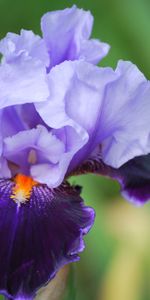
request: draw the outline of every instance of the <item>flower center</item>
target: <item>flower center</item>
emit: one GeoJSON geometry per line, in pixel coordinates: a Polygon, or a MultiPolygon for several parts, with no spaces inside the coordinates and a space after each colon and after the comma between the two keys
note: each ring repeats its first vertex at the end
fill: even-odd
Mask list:
{"type": "Polygon", "coordinates": [[[24,174],[17,174],[14,178],[15,186],[13,188],[12,195],[9,197],[14,200],[18,205],[19,206],[23,203],[24,203],[30,200],[31,193],[34,186],[38,185],[38,182],[34,181],[31,177],[23,175],[24,174]]]}

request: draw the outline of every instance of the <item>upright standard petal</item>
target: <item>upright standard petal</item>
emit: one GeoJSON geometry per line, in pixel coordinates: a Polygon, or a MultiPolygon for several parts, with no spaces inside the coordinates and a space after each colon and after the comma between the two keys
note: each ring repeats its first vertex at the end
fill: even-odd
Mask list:
{"type": "MultiPolygon", "coordinates": [[[[15,106],[9,106],[3,109],[1,109],[1,134],[3,139],[8,136],[11,136],[25,129],[26,129],[26,127],[23,118],[21,118],[18,110],[19,106],[17,105],[15,106]]],[[[33,116],[32,117],[33,119],[33,116]]]]}
{"type": "MultiPolygon", "coordinates": [[[[89,135],[86,144],[74,156],[68,170],[68,175],[74,171],[86,159],[94,159],[98,156],[100,159],[99,172],[117,179],[122,183],[124,191],[131,187],[131,192],[128,196],[134,195],[140,203],[142,200],[142,186],[136,194],[136,182],[135,189],[132,183],[134,179],[132,176],[131,185],[127,178],[129,162],[130,160],[134,173],[135,167],[135,163],[133,159],[137,162],[139,156],[147,155],[150,151],[150,142],[149,138],[150,134],[149,122],[150,100],[149,102],[150,88],[150,84],[136,66],[128,62],[120,61],[115,71],[109,68],[98,68],[87,63],[81,62],[66,62],[53,68],[48,76],[49,78],[49,85],[51,92],[51,97],[43,103],[36,104],[37,110],[45,122],[50,126],[57,128],[68,125],[74,128],[79,134],[84,131],[89,135]],[[64,82],[60,81],[64,75],[64,82]],[[57,122],[55,117],[57,114],[57,122]]],[[[147,188],[143,197],[147,201],[149,194],[147,188]]],[[[147,170],[143,172],[147,178],[147,170]]],[[[138,162],[139,168],[139,175],[140,174],[140,165],[138,162]]],[[[80,169],[82,174],[82,167],[80,169]]]]}
{"type": "Polygon", "coordinates": [[[45,101],[49,94],[45,69],[41,63],[41,62],[35,59],[26,57],[22,54],[16,58],[12,63],[4,63],[0,65],[0,109],[10,106],[18,104],[31,103],[41,101],[45,101]]]}
{"type": "MultiPolygon", "coordinates": [[[[91,138],[96,129],[97,131],[96,125],[102,108],[104,95],[107,84],[116,79],[116,76],[114,72],[111,68],[99,68],[88,63],[83,61],[77,61],[73,62],[65,62],[53,68],[48,75],[48,83],[50,92],[50,96],[47,101],[40,103],[36,103],[35,106],[37,110],[41,117],[47,125],[53,128],[59,129],[65,126],[70,126],[74,128],[79,135],[86,139],[86,143],[90,134],[91,138]]],[[[99,126],[100,131],[100,123],[99,126]]]]}
{"type": "Polygon", "coordinates": [[[49,65],[49,57],[47,51],[46,46],[43,40],[40,36],[36,35],[31,31],[27,30],[21,30],[20,35],[13,33],[8,33],[5,38],[0,41],[0,52],[3,56],[3,57],[2,61],[5,62],[9,63],[16,59],[16,58],[22,54],[23,54],[27,57],[30,57],[41,61],[45,67],[49,65]]]}
{"type": "Polygon", "coordinates": [[[2,247],[0,247],[0,292],[10,299],[33,299],[38,289],[54,277],[57,271],[65,264],[79,260],[78,253],[84,249],[83,235],[87,233],[91,227],[94,221],[94,212],[91,208],[84,206],[83,202],[79,195],[80,188],[71,188],[67,183],[57,189],[50,190],[47,186],[38,184],[31,179],[22,175],[18,175],[14,182],[10,180],[0,180],[0,238],[2,247]]]}
{"type": "Polygon", "coordinates": [[[111,132],[102,144],[102,153],[104,162],[113,167],[118,168],[131,159],[138,156],[150,153],[150,129],[149,125],[150,97],[150,83],[138,69],[135,65],[130,62],[119,61],[115,73],[118,74],[118,79],[107,87],[103,111],[101,119],[106,132],[111,132]]]}
{"type": "Polygon", "coordinates": [[[11,177],[11,173],[9,168],[8,165],[6,158],[2,157],[0,157],[0,178],[10,178],[11,177]]]}
{"type": "Polygon", "coordinates": [[[74,62],[65,62],[53,68],[48,76],[49,80],[49,86],[51,94],[48,100],[42,103],[36,104],[36,108],[39,113],[45,122],[50,126],[57,128],[68,125],[72,126],[76,131],[88,133],[89,138],[85,146],[72,160],[72,168],[74,168],[87,158],[91,156],[93,152],[95,153],[97,146],[101,145],[101,155],[104,162],[114,168],[118,168],[134,157],[150,153],[150,142],[149,138],[150,134],[149,122],[150,100],[149,102],[150,90],[150,84],[136,66],[129,62],[120,61],[115,71],[110,68],[99,68],[83,61],[76,61],[74,62]],[[55,117],[57,114],[57,121],[55,117]]]}
{"type": "Polygon", "coordinates": [[[91,39],[89,40],[84,40],[81,45],[80,49],[79,58],[84,60],[93,64],[98,64],[108,53],[110,49],[110,47],[108,44],[98,41],[100,40],[95,39],[91,39]]]}
{"type": "Polygon", "coordinates": [[[50,67],[60,63],[66,60],[74,60],[80,58],[84,58],[84,59],[93,63],[97,63],[107,54],[109,50],[109,46],[106,44],[98,41],[92,40],[88,41],[91,34],[93,22],[93,17],[89,11],[85,12],[83,9],[79,9],[75,6],[71,7],[64,10],[49,12],[42,17],[41,24],[43,35],[50,57],[50,67]]]}

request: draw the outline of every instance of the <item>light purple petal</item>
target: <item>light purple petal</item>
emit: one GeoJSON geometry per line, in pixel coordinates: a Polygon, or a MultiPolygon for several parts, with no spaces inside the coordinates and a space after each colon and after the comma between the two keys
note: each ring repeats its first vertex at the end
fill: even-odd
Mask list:
{"type": "MultiPolygon", "coordinates": [[[[34,179],[42,183],[46,183],[49,187],[55,187],[59,186],[62,182],[63,181],[68,169],[70,163],[75,154],[76,153],[82,148],[85,142],[76,132],[72,127],[68,126],[61,129],[52,131],[63,143],[65,147],[65,151],[63,153],[60,157],[59,163],[56,164],[40,163],[31,167],[31,174],[34,179]]],[[[53,146],[52,147],[52,151],[54,151],[53,146]]]]}
{"type": "MultiPolygon", "coordinates": [[[[103,108],[103,102],[105,95],[105,90],[108,84],[113,81],[116,80],[117,76],[111,68],[99,68],[83,61],[76,61],[74,62],[65,62],[53,68],[48,76],[49,80],[49,88],[51,92],[49,99],[42,103],[35,104],[37,111],[48,126],[59,129],[64,126],[69,126],[73,127],[82,139],[85,140],[85,147],[80,158],[80,160],[85,159],[94,148],[106,136],[106,132],[101,130],[103,126],[100,119],[103,108]],[[89,143],[87,143],[89,139],[89,143]]],[[[79,164],[80,162],[78,157],[75,163],[79,164]]]]}
{"type": "Polygon", "coordinates": [[[38,150],[40,149],[42,153],[44,152],[43,157],[45,153],[45,159],[51,160],[53,164],[54,163],[57,163],[61,154],[64,150],[64,147],[62,142],[58,140],[55,136],[53,136],[51,132],[48,132],[48,130],[42,126],[38,125],[37,128],[29,130],[21,131],[17,134],[11,137],[8,137],[4,139],[5,148],[4,150],[6,157],[17,152],[15,151],[22,151],[28,147],[28,148],[33,147],[38,150]],[[53,145],[53,150],[52,148],[53,145]]]}
{"type": "Polygon", "coordinates": [[[148,82],[136,66],[128,62],[120,61],[115,71],[110,68],[99,68],[83,61],[77,61],[73,62],[65,62],[53,68],[48,76],[49,80],[49,87],[51,94],[48,100],[42,103],[37,103],[36,108],[46,124],[51,127],[56,128],[60,128],[68,125],[73,127],[80,136],[86,136],[86,132],[89,138],[86,141],[86,145],[74,158],[72,162],[72,168],[88,157],[95,150],[96,146],[101,145],[102,157],[105,163],[115,168],[117,168],[136,156],[147,154],[150,150],[149,136],[150,132],[149,126],[150,96],[150,82],[148,82]]]}
{"type": "Polygon", "coordinates": [[[49,58],[44,41],[37,35],[36,35],[31,31],[25,30],[21,30],[20,35],[13,33],[8,33],[5,38],[0,41],[0,51],[3,55],[3,62],[11,62],[16,59],[16,58],[22,54],[23,54],[27,57],[31,57],[41,61],[43,65],[48,66],[49,64],[49,58]]]}
{"type": "MultiPolygon", "coordinates": [[[[2,153],[3,143],[3,138],[1,130],[0,133],[0,157],[2,153]]],[[[2,110],[0,110],[0,122],[2,125],[2,110]]]]}
{"type": "Polygon", "coordinates": [[[150,132],[149,122],[150,100],[150,83],[133,63],[120,61],[115,71],[118,76],[117,80],[108,86],[107,91],[105,96],[103,113],[101,119],[106,132],[110,133],[105,141],[103,141],[102,148],[102,154],[105,162],[113,167],[118,168],[129,160],[137,156],[150,153],[150,138],[149,140],[150,132]]]}
{"type": "Polygon", "coordinates": [[[0,158],[0,178],[10,178],[11,176],[11,172],[8,166],[7,161],[5,158],[1,157],[0,158]]]}
{"type": "Polygon", "coordinates": [[[35,104],[36,109],[43,119],[48,126],[55,128],[60,128],[69,125],[75,128],[77,132],[90,133],[95,127],[96,120],[99,115],[99,111],[102,105],[105,88],[108,83],[116,78],[115,74],[111,68],[99,68],[92,65],[83,61],[76,61],[74,62],[65,62],[53,68],[48,76],[48,80],[49,88],[51,92],[49,99],[43,103],[39,103],[35,104]]]}
{"type": "Polygon", "coordinates": [[[38,125],[41,125],[46,126],[46,125],[40,116],[37,112],[33,103],[27,103],[29,104],[25,104],[18,106],[20,105],[15,106],[15,110],[16,109],[18,114],[19,114],[21,120],[24,124],[25,128],[28,129],[34,128],[38,125]]]}
{"type": "MultiPolygon", "coordinates": [[[[2,135],[2,139],[3,139],[8,136],[14,135],[14,134],[18,133],[18,132],[26,129],[25,123],[24,123],[22,118],[21,117],[18,109],[19,107],[19,105],[15,105],[17,106],[9,106],[1,110],[1,130],[0,134],[2,135]]],[[[32,117],[33,119],[33,116],[32,117]]]]}
{"type": "Polygon", "coordinates": [[[42,125],[44,126],[45,124],[36,110],[33,103],[28,103],[26,104],[9,106],[1,110],[1,121],[2,125],[1,129],[2,137],[4,138],[15,134],[21,131],[28,129],[34,128],[38,125],[42,125]]]}
{"type": "Polygon", "coordinates": [[[110,46],[108,44],[101,42],[100,41],[95,39],[90,39],[92,40],[84,40],[81,45],[79,56],[80,59],[84,59],[84,60],[89,62],[93,64],[98,64],[108,53],[110,49],[110,46]]]}
{"type": "Polygon", "coordinates": [[[50,56],[51,63],[51,67],[62,62],[66,60],[74,60],[83,57],[88,61],[96,63],[103,57],[107,54],[108,50],[108,46],[99,42],[90,41],[90,50],[89,47],[89,43],[86,43],[89,38],[91,34],[93,22],[93,17],[90,12],[79,9],[74,5],[72,8],[68,8],[64,10],[49,12],[43,16],[41,22],[41,26],[43,34],[43,37],[47,46],[50,56]],[[91,57],[91,49],[93,53],[91,57]]]}
{"type": "Polygon", "coordinates": [[[18,164],[22,171],[22,173],[30,174],[30,170],[31,166],[40,163],[44,163],[57,164],[59,161],[61,156],[64,152],[64,146],[62,142],[53,135],[47,129],[42,126],[39,126],[35,129],[21,131],[17,134],[11,137],[4,138],[4,146],[3,155],[10,161],[16,164],[18,164]]]}
{"type": "MultiPolygon", "coordinates": [[[[75,153],[83,146],[83,142],[80,138],[78,134],[70,127],[62,129],[58,131],[53,131],[49,132],[44,126],[37,126],[37,128],[29,130],[21,131],[17,134],[11,137],[4,138],[4,144],[3,155],[8,161],[17,166],[17,172],[32,176],[36,181],[46,184],[50,187],[55,187],[60,185],[63,180],[66,173],[71,160],[75,153]]],[[[14,168],[12,170],[14,173],[14,168]]]]}
{"type": "MultiPolygon", "coordinates": [[[[1,124],[0,139],[0,155],[3,155],[3,142],[6,137],[10,137],[14,135],[15,135],[21,131],[27,130],[31,128],[35,128],[38,124],[44,125],[44,123],[36,111],[33,104],[29,103],[31,104],[18,105],[10,106],[0,110],[0,120],[1,124]]],[[[4,178],[5,177],[9,177],[10,176],[6,176],[7,172],[3,170],[6,169],[3,163],[0,167],[0,177],[4,177],[1,175],[5,174],[4,178]]],[[[28,141],[28,136],[27,134],[26,141],[27,143],[28,141]]],[[[20,145],[18,145],[18,150],[20,147],[20,145]]],[[[2,160],[3,162],[3,158],[1,158],[2,160]]],[[[14,170],[14,165],[13,168],[14,170]]]]}
{"type": "Polygon", "coordinates": [[[23,54],[18,57],[10,64],[5,63],[0,66],[0,109],[9,106],[19,104],[30,103],[34,102],[45,101],[49,94],[47,84],[45,71],[45,67],[42,66],[41,62],[35,59],[26,57],[25,58],[23,54]]]}

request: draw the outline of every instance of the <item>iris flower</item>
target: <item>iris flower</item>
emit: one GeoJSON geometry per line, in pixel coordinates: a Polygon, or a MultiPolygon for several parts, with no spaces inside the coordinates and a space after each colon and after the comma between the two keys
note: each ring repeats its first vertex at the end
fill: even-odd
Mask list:
{"type": "Polygon", "coordinates": [[[109,68],[100,68],[95,65],[109,52],[109,45],[94,39],[89,39],[91,34],[93,18],[90,12],[86,12],[73,6],[72,8],[48,13],[42,17],[41,26],[43,37],[37,36],[31,31],[21,30],[21,34],[8,33],[0,43],[0,50],[2,57],[0,68],[0,118],[1,122],[0,141],[0,235],[1,242],[0,253],[0,292],[10,299],[33,299],[40,287],[48,283],[62,266],[79,259],[78,253],[84,249],[83,236],[88,233],[94,222],[94,212],[92,208],[85,206],[80,194],[81,188],[77,186],[70,186],[67,181],[68,177],[74,174],[83,174],[89,172],[105,175],[117,179],[121,183],[123,195],[138,204],[147,200],[149,196],[149,174],[146,163],[149,158],[150,147],[149,138],[150,84],[136,66],[129,62],[119,61],[116,70],[109,68]]]}

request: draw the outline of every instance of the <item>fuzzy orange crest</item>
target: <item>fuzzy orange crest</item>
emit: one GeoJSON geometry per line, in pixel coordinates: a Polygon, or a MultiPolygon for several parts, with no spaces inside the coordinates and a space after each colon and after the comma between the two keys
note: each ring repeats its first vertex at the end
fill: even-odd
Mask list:
{"type": "Polygon", "coordinates": [[[14,177],[14,179],[15,185],[13,189],[13,194],[11,196],[12,199],[20,206],[21,203],[25,203],[25,202],[29,201],[31,195],[32,189],[34,186],[38,185],[38,182],[34,181],[31,177],[23,175],[24,174],[19,174],[14,177]]]}

